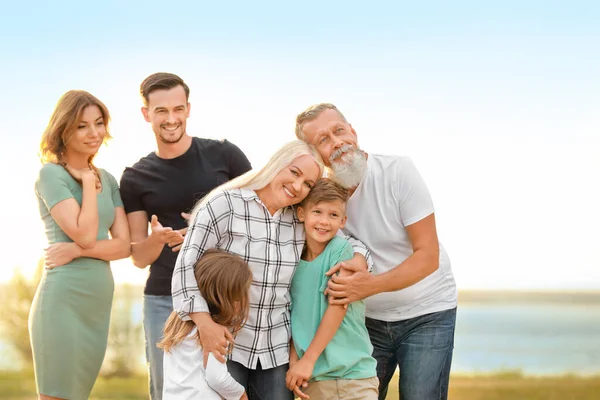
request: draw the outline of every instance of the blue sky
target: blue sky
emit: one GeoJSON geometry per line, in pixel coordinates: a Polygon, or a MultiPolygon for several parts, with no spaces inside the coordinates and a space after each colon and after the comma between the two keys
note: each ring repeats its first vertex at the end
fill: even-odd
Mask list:
{"type": "MultiPolygon", "coordinates": [[[[357,130],[360,145],[369,152],[410,155],[426,179],[436,206],[440,237],[450,255],[460,288],[600,288],[600,262],[597,253],[600,194],[598,187],[600,136],[600,5],[592,1],[408,2],[120,2],[59,2],[13,3],[4,6],[0,18],[0,76],[4,77],[0,108],[5,126],[0,157],[10,195],[3,200],[2,218],[13,230],[18,250],[7,255],[7,268],[18,264],[28,268],[44,245],[32,187],[39,164],[36,155],[39,138],[58,97],[68,89],[87,89],[105,102],[113,114],[113,142],[99,154],[98,164],[119,177],[122,169],[153,149],[152,133],[139,112],[138,84],[150,73],[166,70],[181,75],[191,87],[192,117],[188,124],[191,135],[229,139],[241,147],[254,165],[260,165],[277,146],[293,138],[294,116],[313,102],[334,101],[357,130]]],[[[143,280],[144,273],[122,263],[114,270],[118,280],[143,280]]],[[[0,278],[7,279],[10,268],[0,278]]]]}

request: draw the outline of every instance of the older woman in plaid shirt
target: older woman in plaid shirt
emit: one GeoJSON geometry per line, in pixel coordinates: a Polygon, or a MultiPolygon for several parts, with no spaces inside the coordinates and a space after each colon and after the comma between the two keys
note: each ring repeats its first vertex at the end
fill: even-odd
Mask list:
{"type": "MultiPolygon", "coordinates": [[[[257,171],[253,170],[217,188],[206,196],[194,209],[191,223],[178,257],[173,274],[172,289],[174,308],[183,320],[193,320],[198,327],[206,360],[210,351],[223,361],[228,342],[234,342],[226,328],[214,323],[210,317],[208,306],[199,291],[193,273],[193,266],[208,248],[219,248],[241,256],[251,267],[253,278],[250,294],[251,305],[248,320],[237,336],[227,367],[233,377],[245,387],[250,399],[293,399],[293,394],[286,388],[285,377],[289,361],[290,321],[290,284],[304,246],[305,236],[303,224],[297,219],[293,206],[304,199],[316,181],[322,176],[323,164],[319,155],[303,141],[294,141],[285,145],[275,153],[266,166],[257,171]]],[[[356,243],[357,254],[351,262],[366,264],[367,251],[361,243],[356,243]]]]}

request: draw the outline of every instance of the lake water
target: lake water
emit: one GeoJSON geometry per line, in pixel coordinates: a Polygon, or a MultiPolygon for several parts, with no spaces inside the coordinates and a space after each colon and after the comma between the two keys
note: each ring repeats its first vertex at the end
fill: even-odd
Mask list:
{"type": "MultiPolygon", "coordinates": [[[[560,302],[554,301],[537,302],[524,299],[520,301],[470,301],[460,304],[458,310],[452,371],[461,373],[494,372],[502,370],[519,370],[527,374],[559,374],[563,373],[600,374],[600,302],[569,302],[567,298],[560,302]]],[[[14,352],[5,341],[0,339],[0,369],[9,369],[18,368],[14,352]]],[[[141,309],[137,303],[133,314],[141,314],[141,309]]]]}

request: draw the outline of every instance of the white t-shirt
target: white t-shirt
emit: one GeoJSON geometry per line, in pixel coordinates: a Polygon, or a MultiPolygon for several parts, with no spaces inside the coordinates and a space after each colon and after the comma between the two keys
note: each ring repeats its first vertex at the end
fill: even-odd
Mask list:
{"type": "Polygon", "coordinates": [[[225,364],[219,362],[211,353],[208,358],[207,367],[203,366],[203,351],[196,335],[198,329],[194,328],[192,332],[179,344],[171,348],[170,352],[165,352],[163,360],[163,372],[164,376],[163,387],[163,400],[195,400],[199,399],[208,400],[239,400],[244,392],[244,387],[233,379],[229,373],[225,364]]]}
{"type": "MultiPolygon", "coordinates": [[[[356,190],[349,199],[347,207],[347,221],[344,231],[359,239],[371,250],[374,262],[373,273],[378,274],[391,270],[408,258],[413,253],[411,244],[405,227],[415,223],[432,214],[434,209],[429,192],[423,180],[410,159],[405,157],[369,154],[365,175],[356,190]]],[[[366,299],[366,317],[390,322],[408,319],[434,312],[450,309],[457,306],[457,291],[448,256],[440,242],[440,252],[439,267],[435,272],[413,285],[398,291],[381,293],[366,299]]]]}

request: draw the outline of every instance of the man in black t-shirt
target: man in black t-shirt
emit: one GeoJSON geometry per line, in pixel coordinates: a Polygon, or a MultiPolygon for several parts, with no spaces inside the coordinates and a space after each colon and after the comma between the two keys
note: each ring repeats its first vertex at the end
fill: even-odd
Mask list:
{"type": "Polygon", "coordinates": [[[146,121],[150,123],[156,137],[157,150],[142,158],[131,167],[126,168],[121,177],[120,190],[129,222],[132,244],[132,260],[137,267],[142,268],[150,265],[150,273],[145,286],[143,320],[149,376],[150,395],[153,400],[162,399],[163,365],[163,352],[155,346],[161,339],[165,322],[172,310],[171,280],[177,253],[187,231],[187,218],[195,203],[214,188],[250,170],[251,166],[247,158],[239,148],[226,140],[220,141],[188,136],[186,129],[186,121],[190,114],[189,88],[179,76],[168,73],[156,73],[148,77],[141,83],[140,90],[144,103],[142,113],[146,121]]]}

